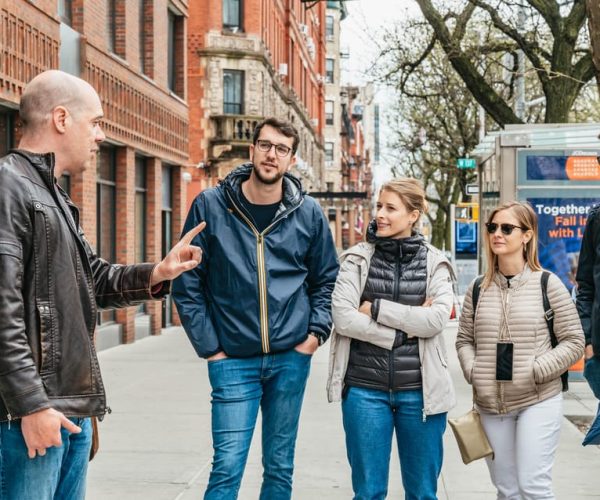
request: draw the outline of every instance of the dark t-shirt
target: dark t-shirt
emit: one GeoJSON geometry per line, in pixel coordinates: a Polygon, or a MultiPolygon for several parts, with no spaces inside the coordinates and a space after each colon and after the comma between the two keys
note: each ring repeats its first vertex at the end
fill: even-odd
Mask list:
{"type": "Polygon", "coordinates": [[[273,219],[280,205],[280,202],[265,205],[261,204],[253,204],[246,198],[240,189],[240,198],[243,205],[250,214],[255,224],[258,231],[261,232],[269,226],[273,219]]]}

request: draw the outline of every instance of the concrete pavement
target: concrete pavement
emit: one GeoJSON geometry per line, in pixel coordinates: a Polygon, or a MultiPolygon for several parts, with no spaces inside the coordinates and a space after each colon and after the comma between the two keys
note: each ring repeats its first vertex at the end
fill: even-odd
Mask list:
{"type": "MultiPolygon", "coordinates": [[[[170,328],[160,336],[146,338],[132,345],[120,346],[101,352],[100,359],[112,413],[100,425],[101,451],[90,465],[87,499],[191,500],[201,498],[209,476],[212,455],[210,425],[210,390],[205,361],[197,358],[181,328],[170,328]]],[[[349,467],[346,459],[340,405],[327,403],[325,392],[328,348],[326,344],[314,357],[302,414],[297,445],[293,499],[352,499],[349,467]]],[[[581,447],[583,433],[565,417],[554,472],[555,491],[557,499],[578,500],[600,498],[600,447],[581,447]]],[[[439,486],[439,498],[445,500],[483,500],[495,498],[485,462],[479,461],[466,466],[462,462],[450,428],[445,434],[445,459],[439,486]]],[[[257,499],[261,481],[260,426],[257,426],[240,494],[240,500],[257,499]]],[[[457,323],[451,321],[445,332],[453,378],[457,389],[458,405],[449,415],[454,416],[466,412],[470,406],[471,390],[462,378],[453,346],[457,323]]],[[[595,414],[597,403],[585,382],[571,382],[571,390],[565,397],[565,415],[588,418],[595,414]]],[[[389,498],[403,498],[397,455],[394,450],[390,470],[389,498]]]]}

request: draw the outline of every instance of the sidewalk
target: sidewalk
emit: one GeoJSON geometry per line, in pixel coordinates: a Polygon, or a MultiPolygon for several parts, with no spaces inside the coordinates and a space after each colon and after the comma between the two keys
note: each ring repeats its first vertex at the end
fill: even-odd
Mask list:
{"type": "MultiPolygon", "coordinates": [[[[158,337],[151,337],[127,346],[119,346],[99,354],[112,413],[100,425],[101,450],[89,468],[88,500],[123,499],[166,500],[189,500],[202,498],[210,470],[212,454],[210,428],[210,389],[204,360],[198,359],[181,328],[171,328],[158,337]]],[[[327,345],[314,356],[302,414],[297,445],[294,481],[294,499],[352,499],[349,467],[346,459],[340,406],[326,402],[325,388],[328,350],[327,345]]],[[[581,447],[583,434],[565,417],[554,473],[555,494],[558,499],[579,500],[600,498],[600,447],[581,447]]],[[[445,458],[438,494],[442,500],[493,500],[495,496],[484,461],[463,465],[450,428],[445,434],[445,458]]],[[[240,500],[257,499],[261,481],[260,427],[257,427],[240,493],[240,500]]],[[[458,404],[450,415],[463,414],[470,406],[471,391],[460,373],[453,346],[457,322],[451,322],[445,332],[453,378],[457,388],[458,404]]],[[[571,392],[565,396],[565,415],[590,416],[595,414],[597,403],[585,382],[571,382],[571,392]]],[[[389,499],[403,498],[398,461],[395,451],[390,468],[389,499]]]]}

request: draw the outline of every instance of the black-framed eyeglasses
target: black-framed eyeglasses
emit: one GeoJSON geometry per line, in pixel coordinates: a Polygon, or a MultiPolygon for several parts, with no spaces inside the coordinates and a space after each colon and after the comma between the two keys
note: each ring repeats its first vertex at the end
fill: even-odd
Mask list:
{"type": "Polygon", "coordinates": [[[520,226],[515,225],[507,223],[500,224],[491,222],[490,223],[486,223],[486,227],[489,234],[495,234],[499,227],[503,235],[507,235],[511,234],[515,228],[520,229],[525,232],[527,229],[520,226]]]}
{"type": "Polygon", "coordinates": [[[256,144],[259,150],[266,153],[270,151],[272,147],[275,147],[275,151],[278,156],[283,158],[287,156],[293,149],[283,144],[274,144],[267,140],[257,140],[256,144]]]}

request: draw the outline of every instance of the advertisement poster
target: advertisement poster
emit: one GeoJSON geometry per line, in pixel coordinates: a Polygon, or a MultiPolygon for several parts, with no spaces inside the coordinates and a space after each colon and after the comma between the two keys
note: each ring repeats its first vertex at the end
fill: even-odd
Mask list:
{"type": "Polygon", "coordinates": [[[478,224],[477,222],[463,221],[456,221],[455,234],[455,252],[456,258],[477,259],[477,232],[478,224]]]}
{"type": "Polygon", "coordinates": [[[600,198],[577,198],[554,197],[550,198],[527,198],[537,215],[539,224],[539,256],[542,267],[555,273],[563,282],[570,292],[575,284],[575,277],[579,252],[588,212],[595,204],[600,203],[600,198]]]}
{"type": "Polygon", "coordinates": [[[588,152],[584,155],[574,155],[570,156],[562,155],[528,155],[526,158],[526,176],[527,180],[554,180],[587,181],[595,181],[600,180],[600,165],[595,154],[588,152]]]}

